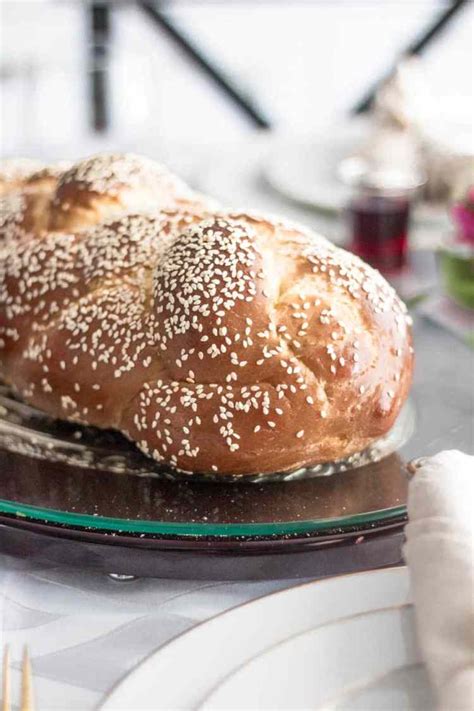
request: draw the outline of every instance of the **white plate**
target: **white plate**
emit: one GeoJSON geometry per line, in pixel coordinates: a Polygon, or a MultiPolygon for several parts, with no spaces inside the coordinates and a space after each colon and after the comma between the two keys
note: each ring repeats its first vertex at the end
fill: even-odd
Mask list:
{"type": "Polygon", "coordinates": [[[116,687],[102,707],[104,711],[131,709],[161,709],[234,708],[247,709],[270,708],[399,709],[415,709],[430,708],[428,686],[419,660],[414,631],[408,576],[405,567],[343,576],[309,583],[259,599],[218,616],[179,637],[149,657],[116,687]]]}
{"type": "Polygon", "coordinates": [[[264,167],[264,174],[269,184],[279,193],[297,202],[336,214],[345,207],[351,190],[342,183],[338,176],[338,166],[341,161],[353,152],[360,141],[357,134],[349,128],[339,127],[324,137],[319,135],[303,140],[290,139],[280,142],[269,156],[264,167]]]}
{"type": "MultiPolygon", "coordinates": [[[[420,659],[412,632],[414,625],[412,606],[403,606],[344,618],[316,628],[277,645],[247,663],[218,686],[200,707],[207,710],[232,709],[307,709],[351,708],[353,695],[361,696],[361,685],[364,690],[362,697],[367,696],[367,685],[378,700],[378,709],[412,709],[413,705],[407,703],[407,690],[398,684],[392,691],[392,698],[388,698],[385,686],[379,688],[379,681],[393,676],[394,671],[420,666],[420,659]]],[[[428,703],[420,708],[430,708],[428,703]]]]}
{"type": "MultiPolygon", "coordinates": [[[[367,129],[356,122],[355,126],[348,124],[341,124],[323,136],[318,135],[305,141],[297,140],[289,140],[279,143],[269,157],[264,167],[264,174],[267,181],[276,192],[294,201],[306,206],[311,206],[332,214],[340,213],[348,202],[350,190],[341,180],[338,175],[338,167],[342,160],[352,154],[359,144],[367,129]]],[[[446,224],[446,208],[442,205],[420,202],[415,205],[414,217],[417,222],[446,224]]]]}

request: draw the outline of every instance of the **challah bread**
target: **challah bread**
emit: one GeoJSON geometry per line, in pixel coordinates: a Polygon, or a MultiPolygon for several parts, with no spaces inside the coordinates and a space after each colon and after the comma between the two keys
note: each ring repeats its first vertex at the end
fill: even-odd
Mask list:
{"type": "Polygon", "coordinates": [[[45,166],[36,161],[25,159],[0,161],[0,248],[8,244],[13,240],[20,239],[34,232],[40,232],[48,228],[50,203],[59,178],[63,172],[69,168],[69,163],[61,162],[45,166]]]}
{"type": "MultiPolygon", "coordinates": [[[[0,253],[0,374],[23,399],[58,417],[120,430],[150,456],[186,471],[243,474],[283,471],[343,457],[364,449],[391,428],[409,391],[413,362],[410,328],[404,305],[380,274],[352,255],[308,231],[272,219],[244,213],[216,213],[210,216],[197,210],[165,210],[155,216],[131,215],[75,233],[50,232],[0,253]]],[[[95,210],[95,197],[80,208],[95,210]]]]}
{"type": "Polygon", "coordinates": [[[26,158],[14,158],[10,159],[4,159],[0,161],[0,195],[9,192],[22,189],[29,178],[37,172],[43,169],[44,165],[39,161],[26,158]]]}
{"type": "Polygon", "coordinates": [[[48,220],[48,211],[50,199],[50,194],[46,192],[27,192],[23,191],[7,192],[0,197],[0,249],[7,248],[17,241],[25,239],[31,234],[38,233],[47,228],[48,220]]]}
{"type": "Polygon", "coordinates": [[[161,165],[149,159],[131,154],[100,154],[76,164],[61,176],[52,203],[48,229],[55,230],[75,230],[126,214],[162,209],[194,206],[200,202],[200,198],[183,181],[161,165]]]}
{"type": "Polygon", "coordinates": [[[29,194],[42,193],[49,193],[53,192],[57,185],[59,178],[72,166],[68,162],[62,161],[47,165],[43,165],[39,162],[27,159],[7,159],[0,162],[0,195],[7,195],[13,193],[25,193],[29,194]]]}
{"type": "Polygon", "coordinates": [[[57,164],[28,171],[24,165],[22,174],[19,167],[14,172],[14,166],[4,169],[5,176],[11,175],[10,181],[4,180],[5,194],[0,200],[0,246],[16,239],[26,239],[29,235],[47,231],[77,231],[119,216],[136,212],[155,212],[160,209],[173,208],[188,209],[215,206],[211,200],[192,191],[186,184],[167,169],[152,160],[132,154],[98,154],[74,164],[57,164]]]}

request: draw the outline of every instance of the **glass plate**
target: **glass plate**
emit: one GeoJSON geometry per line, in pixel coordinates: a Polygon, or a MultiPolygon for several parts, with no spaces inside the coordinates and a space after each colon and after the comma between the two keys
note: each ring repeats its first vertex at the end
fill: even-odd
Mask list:
{"type": "Polygon", "coordinates": [[[404,466],[394,452],[412,435],[414,424],[414,408],[408,402],[392,431],[368,450],[347,459],[310,468],[262,477],[258,475],[209,481],[201,476],[191,478],[148,459],[120,434],[52,419],[43,413],[12,398],[4,386],[0,390],[0,463],[12,475],[4,479],[0,512],[56,524],[131,533],[169,535],[243,536],[292,535],[303,532],[351,527],[404,514],[405,484],[404,466]]]}
{"type": "Polygon", "coordinates": [[[324,531],[370,524],[404,514],[406,479],[400,459],[392,453],[412,435],[414,424],[414,408],[408,402],[392,431],[368,450],[346,459],[305,469],[262,477],[258,475],[209,482],[201,476],[191,478],[153,461],[143,455],[120,434],[56,420],[10,396],[4,385],[0,391],[0,463],[10,475],[1,479],[0,512],[61,525],[140,534],[212,536],[252,536],[291,535],[313,531],[324,531]]]}
{"type": "Polygon", "coordinates": [[[370,463],[379,461],[395,451],[408,440],[414,430],[414,410],[410,402],[405,405],[395,425],[388,434],[363,451],[339,460],[272,474],[253,474],[225,475],[190,473],[159,463],[144,455],[121,434],[112,430],[102,430],[92,427],[87,427],[52,418],[40,411],[14,398],[5,386],[0,384],[0,448],[31,457],[98,470],[145,477],[160,477],[170,479],[191,479],[195,481],[235,482],[292,481],[296,479],[325,476],[357,468],[370,463]]]}
{"type": "Polygon", "coordinates": [[[329,477],[268,484],[224,483],[220,485],[204,482],[169,480],[163,478],[126,476],[16,455],[2,450],[0,454],[0,469],[9,475],[2,478],[0,513],[74,528],[93,529],[120,534],[209,537],[263,537],[304,535],[324,532],[333,534],[387,522],[405,515],[407,480],[405,468],[399,456],[394,454],[379,462],[329,477]]]}
{"type": "Polygon", "coordinates": [[[38,412],[9,400],[1,415],[0,478],[0,514],[21,521],[45,522],[56,527],[104,532],[114,536],[211,538],[215,537],[251,540],[261,537],[325,536],[353,530],[365,532],[389,525],[406,515],[407,480],[405,462],[415,457],[428,456],[442,449],[456,448],[472,453],[472,352],[448,333],[421,319],[415,319],[415,349],[417,358],[413,394],[417,412],[415,433],[409,437],[413,422],[413,412],[410,406],[401,420],[403,435],[396,446],[397,451],[379,460],[329,476],[320,476],[283,481],[265,482],[208,482],[158,475],[154,463],[141,456],[127,441],[113,434],[51,420],[38,412]],[[92,460],[84,464],[83,453],[87,437],[93,437],[92,460]],[[107,469],[93,468],[95,456],[107,469]],[[82,452],[73,464],[71,453],[82,452]],[[66,461],[59,456],[64,445],[66,461]],[[137,477],[124,474],[134,469],[137,477]],[[44,453],[49,451],[53,456],[45,459],[44,453]]]}

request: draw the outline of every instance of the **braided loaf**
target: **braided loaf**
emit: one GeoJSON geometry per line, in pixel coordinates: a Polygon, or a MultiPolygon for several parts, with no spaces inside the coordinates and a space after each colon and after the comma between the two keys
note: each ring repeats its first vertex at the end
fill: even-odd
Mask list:
{"type": "Polygon", "coordinates": [[[192,208],[215,205],[212,201],[194,192],[180,179],[160,165],[148,159],[131,154],[101,154],[72,165],[61,163],[43,167],[28,171],[29,161],[6,161],[6,167],[0,170],[0,192],[4,194],[0,199],[0,245],[47,231],[76,231],[133,212],[156,211],[162,208],[192,208]]]}
{"type": "Polygon", "coordinates": [[[248,473],[282,471],[339,458],[360,451],[390,429],[409,391],[413,361],[410,330],[404,305],[380,274],[352,255],[307,230],[254,214],[206,210],[206,205],[169,177],[158,188],[152,184],[161,180],[147,162],[144,173],[114,169],[114,181],[91,178],[90,161],[70,169],[59,180],[49,204],[48,230],[24,238],[10,237],[10,246],[0,251],[0,374],[21,397],[57,417],[120,430],[150,456],[189,472],[248,473]],[[155,194],[155,214],[131,213],[129,207],[145,207],[155,194]],[[123,215],[103,222],[119,209],[123,215]]]}

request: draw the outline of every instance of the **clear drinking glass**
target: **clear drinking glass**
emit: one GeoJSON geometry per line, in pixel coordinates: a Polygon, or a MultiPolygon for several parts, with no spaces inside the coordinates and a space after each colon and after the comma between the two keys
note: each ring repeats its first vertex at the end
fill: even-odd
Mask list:
{"type": "Polygon", "coordinates": [[[355,253],[374,267],[383,271],[399,270],[406,264],[408,249],[408,237],[412,194],[412,190],[405,188],[396,189],[362,183],[355,187],[347,207],[347,217],[349,225],[350,237],[349,247],[355,253]]]}

